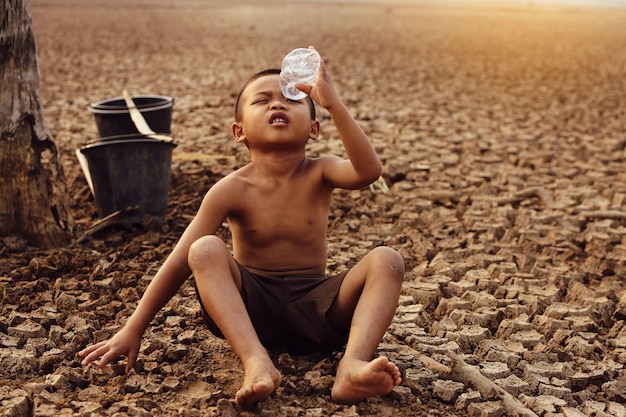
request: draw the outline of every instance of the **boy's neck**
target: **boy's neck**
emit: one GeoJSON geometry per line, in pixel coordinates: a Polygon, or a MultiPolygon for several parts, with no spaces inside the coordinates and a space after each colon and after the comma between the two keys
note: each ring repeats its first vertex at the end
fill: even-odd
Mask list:
{"type": "Polygon", "coordinates": [[[251,152],[251,164],[260,174],[276,177],[286,177],[291,175],[300,168],[307,159],[305,152],[293,152],[289,153],[283,152],[266,152],[262,153],[258,152],[251,152]]]}

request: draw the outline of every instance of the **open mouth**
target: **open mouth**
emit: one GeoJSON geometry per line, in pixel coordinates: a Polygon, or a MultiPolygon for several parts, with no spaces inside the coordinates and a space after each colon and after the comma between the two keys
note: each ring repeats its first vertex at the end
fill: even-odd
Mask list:
{"type": "Polygon", "coordinates": [[[284,115],[280,114],[275,114],[271,116],[269,121],[270,125],[281,124],[286,125],[288,124],[288,120],[284,115]]]}
{"type": "Polygon", "coordinates": [[[286,124],[287,122],[287,120],[283,118],[278,117],[270,120],[270,124],[282,123],[286,124]]]}

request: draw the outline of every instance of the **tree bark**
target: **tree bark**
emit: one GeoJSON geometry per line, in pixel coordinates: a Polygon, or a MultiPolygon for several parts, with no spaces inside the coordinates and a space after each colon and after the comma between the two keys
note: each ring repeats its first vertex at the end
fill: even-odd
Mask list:
{"type": "Polygon", "coordinates": [[[65,179],[57,148],[45,124],[39,91],[39,71],[30,8],[27,0],[0,0],[0,236],[17,235],[24,237],[33,245],[46,248],[65,246],[77,235],[78,229],[69,209],[69,201],[65,179]]]}

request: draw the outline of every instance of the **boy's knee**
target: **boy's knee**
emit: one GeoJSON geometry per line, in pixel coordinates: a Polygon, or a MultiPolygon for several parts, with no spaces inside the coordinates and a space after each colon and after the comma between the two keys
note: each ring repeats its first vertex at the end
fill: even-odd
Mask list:
{"type": "Polygon", "coordinates": [[[228,251],[225,243],[218,237],[214,235],[208,235],[200,238],[191,244],[188,253],[188,261],[189,265],[193,270],[198,264],[209,261],[217,257],[226,255],[228,251]]]}
{"type": "Polygon", "coordinates": [[[395,250],[391,248],[384,246],[380,246],[371,251],[375,257],[378,264],[382,267],[386,268],[393,273],[392,275],[401,279],[404,277],[405,267],[403,257],[395,250]]]}

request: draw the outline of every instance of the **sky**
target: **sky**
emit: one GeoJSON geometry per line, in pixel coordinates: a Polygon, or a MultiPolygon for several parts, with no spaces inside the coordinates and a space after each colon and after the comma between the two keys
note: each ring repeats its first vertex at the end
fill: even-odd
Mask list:
{"type": "Polygon", "coordinates": [[[527,4],[531,3],[540,4],[547,4],[570,5],[582,5],[586,6],[609,7],[626,7],[626,0],[504,0],[504,2],[515,3],[523,3],[527,4]]]}
{"type": "Polygon", "coordinates": [[[337,0],[343,3],[363,3],[413,4],[421,4],[428,3],[432,4],[443,3],[459,3],[464,4],[479,3],[483,4],[488,3],[497,3],[501,4],[505,3],[518,4],[535,4],[539,5],[543,4],[550,5],[575,6],[596,7],[626,7],[626,0],[337,0]]]}

